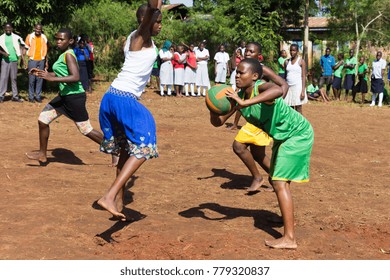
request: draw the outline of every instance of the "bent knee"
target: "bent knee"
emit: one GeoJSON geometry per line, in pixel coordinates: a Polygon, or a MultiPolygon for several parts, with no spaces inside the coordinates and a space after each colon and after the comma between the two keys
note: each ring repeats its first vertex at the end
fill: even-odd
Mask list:
{"type": "Polygon", "coordinates": [[[85,121],[79,122],[75,122],[76,125],[81,134],[83,134],[85,136],[89,134],[93,129],[92,125],[91,125],[89,120],[85,121]]]}
{"type": "Polygon", "coordinates": [[[233,146],[233,150],[236,154],[240,154],[246,151],[247,147],[247,145],[239,142],[235,140],[233,143],[232,148],[233,146]]]}

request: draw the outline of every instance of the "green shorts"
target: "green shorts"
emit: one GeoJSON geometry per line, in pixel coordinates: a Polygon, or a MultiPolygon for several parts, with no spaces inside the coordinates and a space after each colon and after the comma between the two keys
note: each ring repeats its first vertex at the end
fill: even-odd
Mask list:
{"type": "Polygon", "coordinates": [[[305,131],[294,136],[285,141],[274,141],[274,144],[272,148],[272,153],[270,173],[272,180],[300,182],[308,182],[309,180],[310,157],[314,140],[314,133],[311,124],[305,131]]]}

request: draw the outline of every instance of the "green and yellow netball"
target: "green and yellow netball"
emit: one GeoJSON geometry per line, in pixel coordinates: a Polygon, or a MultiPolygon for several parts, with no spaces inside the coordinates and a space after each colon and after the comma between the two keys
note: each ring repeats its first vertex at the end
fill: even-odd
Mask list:
{"type": "Polygon", "coordinates": [[[233,88],[227,85],[217,85],[212,87],[211,87],[207,94],[205,99],[207,108],[211,111],[219,115],[224,115],[228,113],[232,108],[232,105],[229,99],[226,95],[226,94],[228,90],[233,91],[234,91],[233,88]]]}

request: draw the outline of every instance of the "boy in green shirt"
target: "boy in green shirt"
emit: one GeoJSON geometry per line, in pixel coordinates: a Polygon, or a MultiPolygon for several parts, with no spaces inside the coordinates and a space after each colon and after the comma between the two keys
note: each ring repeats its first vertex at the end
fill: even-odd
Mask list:
{"type": "Polygon", "coordinates": [[[278,75],[284,79],[286,79],[286,75],[285,68],[284,63],[285,65],[285,61],[287,58],[287,54],[285,50],[281,50],[280,53],[280,57],[278,59],[278,64],[279,68],[278,75]]]}
{"type": "Polygon", "coordinates": [[[344,66],[345,70],[346,68],[346,73],[344,82],[345,96],[345,101],[349,100],[348,99],[348,92],[353,89],[355,82],[355,68],[357,64],[357,60],[355,56],[354,58],[354,50],[352,49],[349,51],[350,57],[346,59],[344,66]]]}
{"type": "Polygon", "coordinates": [[[342,82],[342,72],[344,68],[344,55],[343,53],[339,53],[338,56],[338,62],[333,67],[334,72],[334,76],[332,84],[333,93],[335,100],[340,101],[341,92],[342,82]]]}
{"type": "Polygon", "coordinates": [[[8,79],[11,79],[12,92],[13,94],[12,101],[19,102],[24,101],[19,97],[17,85],[17,81],[18,61],[20,56],[21,58],[23,68],[25,64],[24,57],[24,48],[25,44],[22,38],[13,32],[13,27],[11,23],[6,23],[4,26],[4,33],[0,37],[0,55],[2,55],[1,64],[0,89],[0,103],[4,101],[4,95],[7,90],[8,83],[8,79]]]}
{"type": "Polygon", "coordinates": [[[361,104],[364,104],[365,100],[365,95],[368,91],[367,80],[366,74],[368,73],[368,66],[365,62],[365,57],[362,56],[359,61],[358,74],[359,81],[355,86],[352,91],[352,101],[355,102],[356,93],[361,92],[362,94],[361,104]]]}
{"type": "Polygon", "coordinates": [[[318,80],[315,78],[314,78],[312,83],[310,84],[309,85],[306,90],[307,94],[309,100],[318,100],[318,96],[319,98],[321,96],[324,102],[327,103],[331,100],[329,98],[328,96],[324,90],[322,88],[320,89],[318,85],[318,80]]]}

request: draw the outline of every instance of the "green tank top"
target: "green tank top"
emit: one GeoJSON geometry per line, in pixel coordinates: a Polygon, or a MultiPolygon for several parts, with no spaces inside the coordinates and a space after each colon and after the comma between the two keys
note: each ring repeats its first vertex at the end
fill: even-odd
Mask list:
{"type": "MultiPolygon", "coordinates": [[[[53,70],[56,76],[61,77],[69,76],[69,73],[68,68],[66,62],[66,54],[69,53],[76,58],[74,51],[70,49],[61,54],[57,60],[53,65],[53,70]]],[[[63,96],[83,93],[85,92],[80,81],[72,83],[59,83],[60,95],[63,96]]]]}
{"type": "MultiPolygon", "coordinates": [[[[286,104],[283,99],[280,97],[276,99],[272,104],[260,103],[240,109],[243,116],[248,122],[260,128],[270,135],[275,141],[284,141],[296,135],[299,135],[311,129],[310,123],[299,113],[286,104]]],[[[258,86],[264,83],[264,81],[258,80],[255,85],[251,98],[258,95],[258,86]]],[[[244,93],[240,91],[238,95],[242,98],[244,97],[244,93]]]]}

